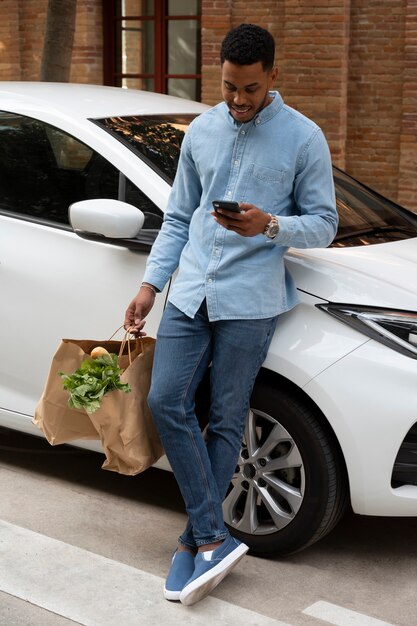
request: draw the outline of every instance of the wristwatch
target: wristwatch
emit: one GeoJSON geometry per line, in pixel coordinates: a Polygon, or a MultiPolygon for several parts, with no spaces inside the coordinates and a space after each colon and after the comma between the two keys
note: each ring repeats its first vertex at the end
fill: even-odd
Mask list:
{"type": "Polygon", "coordinates": [[[269,214],[270,220],[266,226],[264,231],[263,232],[263,233],[266,237],[270,239],[274,239],[278,233],[279,231],[279,225],[277,217],[275,215],[269,214]]]}

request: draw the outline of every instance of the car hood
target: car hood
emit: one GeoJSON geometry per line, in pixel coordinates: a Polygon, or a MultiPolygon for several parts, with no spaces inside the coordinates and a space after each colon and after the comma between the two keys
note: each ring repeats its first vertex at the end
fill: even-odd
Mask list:
{"type": "Polygon", "coordinates": [[[368,305],[403,309],[417,311],[417,237],[412,239],[380,244],[356,247],[303,250],[290,249],[286,256],[286,265],[297,283],[297,288],[327,301],[351,304],[368,305]]]}

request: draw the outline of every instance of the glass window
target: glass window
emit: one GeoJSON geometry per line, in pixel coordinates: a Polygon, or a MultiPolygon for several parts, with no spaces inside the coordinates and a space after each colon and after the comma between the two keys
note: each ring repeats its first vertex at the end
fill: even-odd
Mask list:
{"type": "Polygon", "coordinates": [[[197,47],[198,39],[197,22],[189,20],[174,20],[169,22],[168,27],[168,45],[169,49],[168,62],[168,74],[196,74],[197,70],[196,64],[197,62],[195,51],[197,47]]]}
{"type": "Polygon", "coordinates": [[[198,0],[168,0],[168,13],[170,16],[183,15],[198,15],[199,11],[199,4],[200,4],[198,0]]]}
{"type": "Polygon", "coordinates": [[[201,13],[200,0],[154,0],[153,2],[133,0],[108,0],[103,6],[104,31],[105,35],[104,48],[104,84],[149,90],[199,100],[201,91],[201,75],[200,71],[201,59],[200,49],[201,13]]]}
{"type": "Polygon", "coordinates": [[[161,226],[163,214],[159,208],[129,180],[124,177],[109,161],[74,137],[46,123],[24,116],[0,112],[0,135],[2,148],[0,152],[0,211],[3,210],[53,223],[68,225],[68,206],[74,202],[87,199],[104,198],[124,200],[141,209],[145,215],[144,228],[155,229],[161,226]]]}
{"type": "Polygon", "coordinates": [[[143,72],[147,72],[149,68],[145,67],[148,60],[149,67],[153,67],[153,60],[150,54],[145,54],[145,51],[149,51],[153,49],[153,24],[148,24],[135,20],[126,21],[121,22],[121,42],[120,49],[122,54],[121,59],[121,70],[123,74],[139,74],[143,72]]]}
{"type": "Polygon", "coordinates": [[[177,168],[182,140],[190,122],[194,119],[195,115],[185,115],[181,116],[155,116],[151,117],[143,116],[113,117],[94,120],[97,124],[112,134],[116,135],[119,140],[125,143],[141,158],[164,178],[168,182],[172,184],[177,168]]]}
{"type": "Polygon", "coordinates": [[[335,167],[334,174],[336,193],[336,202],[339,215],[339,223],[338,232],[332,245],[336,247],[367,245],[399,240],[417,236],[417,216],[396,205],[372,190],[364,186],[335,167]]]}
{"type": "Polygon", "coordinates": [[[168,80],[168,86],[167,91],[170,95],[174,95],[178,97],[194,100],[198,100],[199,94],[199,83],[196,79],[176,78],[172,78],[168,80]]]}

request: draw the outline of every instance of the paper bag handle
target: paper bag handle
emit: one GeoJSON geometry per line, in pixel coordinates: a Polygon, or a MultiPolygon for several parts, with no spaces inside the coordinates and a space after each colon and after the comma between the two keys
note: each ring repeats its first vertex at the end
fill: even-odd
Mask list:
{"type": "MultiPolygon", "coordinates": [[[[127,342],[128,352],[129,364],[132,365],[130,339],[128,338],[131,333],[129,328],[125,332],[121,344],[118,357],[119,362],[127,342]]],[[[109,342],[124,326],[123,324],[115,331],[109,339],[109,342]]],[[[143,353],[143,344],[141,336],[139,339],[141,344],[141,349],[143,353]]],[[[136,338],[136,343],[138,340],[136,338]]]]}

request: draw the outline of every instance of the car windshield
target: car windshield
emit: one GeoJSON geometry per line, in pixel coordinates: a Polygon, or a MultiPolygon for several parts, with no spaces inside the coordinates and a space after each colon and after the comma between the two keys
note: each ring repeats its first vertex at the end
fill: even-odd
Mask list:
{"type": "Polygon", "coordinates": [[[108,117],[101,119],[91,120],[106,130],[128,146],[131,150],[151,167],[158,172],[161,177],[171,184],[174,179],[178,163],[181,143],[188,127],[195,115],[151,116],[108,117]]]}
{"type": "Polygon", "coordinates": [[[338,169],[334,167],[334,175],[339,223],[338,231],[332,246],[339,247],[367,245],[417,237],[417,215],[399,206],[358,182],[338,169]]]}
{"type": "MultiPolygon", "coordinates": [[[[332,247],[342,247],[367,245],[417,237],[417,215],[402,208],[363,185],[337,168],[333,168],[339,217],[339,228],[332,247]]],[[[196,115],[168,115],[142,116],[138,115],[125,117],[109,117],[93,121],[127,145],[138,156],[159,173],[163,179],[172,184],[178,163],[181,143],[188,126],[196,115]]]]}

